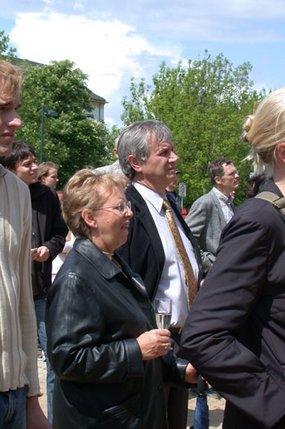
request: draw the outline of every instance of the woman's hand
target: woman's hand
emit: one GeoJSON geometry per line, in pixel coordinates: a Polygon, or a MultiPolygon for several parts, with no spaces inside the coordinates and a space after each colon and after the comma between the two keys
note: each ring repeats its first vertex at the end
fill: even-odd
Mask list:
{"type": "Polygon", "coordinates": [[[166,329],[153,329],[142,334],[136,339],[139,345],[141,352],[143,360],[149,360],[157,358],[166,355],[171,349],[170,332],[166,329]]]}

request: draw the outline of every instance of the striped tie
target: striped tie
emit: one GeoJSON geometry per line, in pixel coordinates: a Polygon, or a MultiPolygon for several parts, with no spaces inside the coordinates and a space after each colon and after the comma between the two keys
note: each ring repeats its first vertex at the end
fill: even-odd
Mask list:
{"type": "Polygon", "coordinates": [[[172,209],[168,201],[164,200],[163,205],[163,209],[165,210],[167,222],[173,237],[178,254],[182,265],[184,270],[185,282],[188,288],[188,305],[190,309],[194,299],[196,295],[197,286],[192,267],[180,234],[176,223],[173,214],[172,209]]]}

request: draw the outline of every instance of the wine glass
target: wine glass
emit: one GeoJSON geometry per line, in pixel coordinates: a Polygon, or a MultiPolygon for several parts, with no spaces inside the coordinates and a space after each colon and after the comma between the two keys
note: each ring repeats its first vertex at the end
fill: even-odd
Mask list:
{"type": "Polygon", "coordinates": [[[168,329],[170,325],[172,312],[172,301],[168,298],[158,298],[154,300],[154,308],[156,317],[156,321],[158,328],[164,329],[168,329]]]}

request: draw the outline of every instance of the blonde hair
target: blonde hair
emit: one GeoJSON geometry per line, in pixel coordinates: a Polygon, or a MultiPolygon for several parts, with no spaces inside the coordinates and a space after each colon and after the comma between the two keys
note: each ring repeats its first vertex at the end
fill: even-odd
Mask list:
{"type": "Polygon", "coordinates": [[[0,78],[1,94],[1,98],[5,100],[15,96],[20,92],[21,82],[22,81],[20,72],[10,63],[0,59],[0,78]]]}
{"type": "Polygon", "coordinates": [[[37,176],[38,181],[41,181],[41,178],[44,177],[48,176],[50,168],[51,169],[56,169],[54,170],[58,171],[58,165],[50,161],[46,161],[38,165],[38,169],[37,176]]]}
{"type": "Polygon", "coordinates": [[[255,173],[258,174],[265,173],[267,176],[272,175],[272,170],[274,165],[275,155],[275,150],[277,145],[285,140],[285,87],[272,92],[260,102],[255,111],[254,114],[248,116],[243,125],[242,140],[249,143],[251,146],[251,151],[248,159],[253,160],[255,173]]]}
{"type": "Polygon", "coordinates": [[[75,173],[68,181],[64,188],[62,198],[62,210],[64,219],[69,228],[76,237],[89,237],[89,228],[84,221],[81,216],[82,211],[87,208],[94,210],[101,208],[112,192],[113,188],[116,187],[120,189],[124,192],[129,182],[127,178],[121,175],[109,174],[100,174],[96,173],[90,169],[82,169],[75,173]]]}

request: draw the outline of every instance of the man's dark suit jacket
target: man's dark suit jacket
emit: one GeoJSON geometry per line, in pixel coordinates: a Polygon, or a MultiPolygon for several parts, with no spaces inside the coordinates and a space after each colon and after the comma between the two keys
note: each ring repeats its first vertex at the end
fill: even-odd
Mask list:
{"type": "MultiPolygon", "coordinates": [[[[128,263],[134,271],[138,273],[143,279],[151,301],[154,299],[161,276],[164,264],[165,258],[164,252],[161,240],[154,221],[149,211],[146,203],[134,186],[130,185],[126,192],[126,197],[132,204],[132,210],[134,214],[130,224],[128,239],[127,243],[117,251],[128,263]]],[[[181,224],[186,235],[191,242],[193,246],[200,273],[202,273],[200,253],[197,243],[189,228],[183,219],[177,206],[172,199],[168,199],[175,213],[181,224]]]]}
{"type": "MultiPolygon", "coordinates": [[[[240,207],[224,230],[216,260],[209,272],[189,315],[182,334],[182,357],[189,360],[196,368],[228,401],[226,406],[223,429],[278,429],[285,428],[285,243],[285,216],[269,202],[256,198],[251,198],[240,207]],[[277,423],[283,417],[283,422],[277,423]]],[[[270,180],[262,189],[282,195],[274,183],[270,180]]]]}

